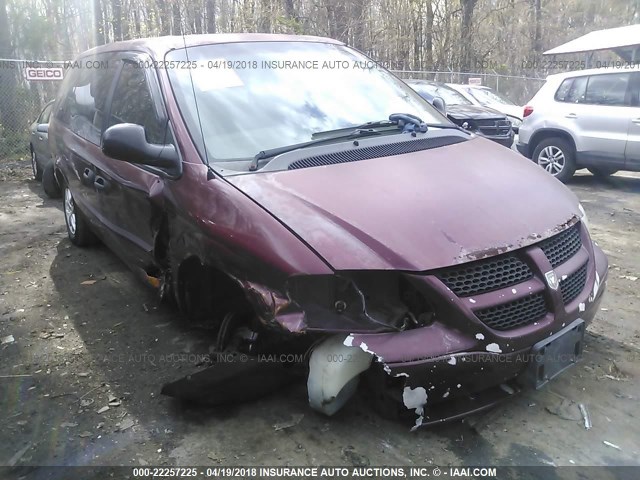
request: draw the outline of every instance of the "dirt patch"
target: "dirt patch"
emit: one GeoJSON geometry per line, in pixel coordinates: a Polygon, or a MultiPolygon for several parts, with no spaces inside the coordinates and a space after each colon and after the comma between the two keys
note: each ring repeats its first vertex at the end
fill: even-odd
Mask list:
{"type": "Polygon", "coordinates": [[[322,417],[308,408],[305,385],[294,385],[259,402],[216,409],[185,406],[158,394],[163,383],[196,370],[213,341],[207,331],[187,330],[174,310],[162,304],[111,252],[102,247],[78,250],[67,241],[60,201],[46,200],[40,185],[31,180],[28,161],[0,169],[0,339],[0,412],[1,464],[30,465],[218,465],[297,465],[316,464],[345,465],[638,465],[640,442],[639,406],[640,332],[637,321],[640,262],[640,176],[619,174],[603,184],[590,176],[578,176],[570,186],[583,202],[590,217],[592,236],[607,251],[612,267],[602,308],[587,337],[584,361],[545,388],[518,395],[481,417],[410,433],[406,425],[383,420],[372,411],[366,397],[361,394],[333,419],[322,417]],[[588,410],[593,427],[585,430],[580,404],[588,410]]]}

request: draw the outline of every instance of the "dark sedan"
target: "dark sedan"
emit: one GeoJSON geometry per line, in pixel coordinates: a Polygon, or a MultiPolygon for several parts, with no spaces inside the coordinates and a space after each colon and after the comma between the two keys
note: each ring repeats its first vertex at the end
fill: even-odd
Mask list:
{"type": "Polygon", "coordinates": [[[511,148],[514,138],[514,133],[511,122],[504,114],[488,107],[475,105],[458,92],[444,84],[429,81],[417,80],[409,80],[405,82],[414,89],[419,95],[432,104],[435,98],[439,97],[444,100],[446,107],[446,114],[449,119],[459,126],[474,133],[487,138],[507,147],[511,148]]]}

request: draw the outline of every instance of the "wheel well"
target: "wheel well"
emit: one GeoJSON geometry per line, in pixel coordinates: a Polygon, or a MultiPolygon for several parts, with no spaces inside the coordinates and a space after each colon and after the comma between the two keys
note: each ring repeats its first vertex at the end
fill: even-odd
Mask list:
{"type": "Polygon", "coordinates": [[[243,288],[227,274],[215,267],[203,263],[199,257],[192,256],[181,262],[177,274],[178,299],[181,310],[192,320],[219,323],[230,312],[243,314],[254,311],[247,299],[243,288]]]}
{"type": "Polygon", "coordinates": [[[530,142],[530,153],[533,158],[533,154],[538,145],[543,141],[550,138],[558,137],[563,139],[567,141],[572,147],[574,152],[576,151],[576,146],[572,136],[568,133],[564,131],[560,130],[542,130],[542,131],[535,133],[530,142]]]}
{"type": "Polygon", "coordinates": [[[170,243],[169,224],[165,214],[160,221],[160,226],[155,237],[154,241],[153,254],[156,261],[160,266],[167,267],[169,262],[169,241],[170,243]]]}

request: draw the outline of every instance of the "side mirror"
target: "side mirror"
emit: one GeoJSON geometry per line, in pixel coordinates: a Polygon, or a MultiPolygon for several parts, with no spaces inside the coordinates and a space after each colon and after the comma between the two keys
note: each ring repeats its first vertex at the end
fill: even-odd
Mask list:
{"type": "Polygon", "coordinates": [[[102,140],[102,152],[109,157],[134,164],[145,165],[163,170],[170,175],[180,174],[181,166],[178,154],[174,146],[170,144],[164,145],[151,144],[147,142],[144,128],[138,124],[122,123],[110,127],[104,132],[102,140]]]}
{"type": "Polygon", "coordinates": [[[443,98],[439,97],[435,97],[433,100],[433,106],[438,110],[444,115],[446,116],[446,104],[443,98]]]}
{"type": "Polygon", "coordinates": [[[47,124],[38,124],[36,130],[40,133],[48,133],[49,125],[47,124]]]}

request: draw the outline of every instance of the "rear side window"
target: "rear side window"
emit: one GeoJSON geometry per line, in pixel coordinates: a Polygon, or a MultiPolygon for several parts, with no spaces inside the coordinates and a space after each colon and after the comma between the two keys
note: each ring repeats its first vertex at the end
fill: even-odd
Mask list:
{"type": "Polygon", "coordinates": [[[630,73],[618,73],[616,74],[596,75],[590,76],[586,91],[585,103],[591,104],[615,106],[628,105],[627,93],[630,77],[630,73]]]}
{"type": "Polygon", "coordinates": [[[64,97],[56,116],[61,122],[66,124],[74,133],[99,146],[106,115],[107,99],[116,68],[115,62],[111,61],[106,57],[95,57],[79,60],[71,72],[71,77],[64,92],[64,97]]]}
{"type": "Polygon", "coordinates": [[[144,69],[131,62],[125,62],[115,89],[111,109],[110,126],[121,123],[133,123],[144,127],[146,136],[148,142],[158,144],[171,143],[164,138],[167,131],[165,122],[161,122],[156,113],[153,100],[144,69]]]}
{"type": "Polygon", "coordinates": [[[579,77],[568,78],[564,80],[558,89],[555,96],[555,100],[568,103],[580,103],[584,102],[586,89],[589,77],[585,76],[579,77]]]}

